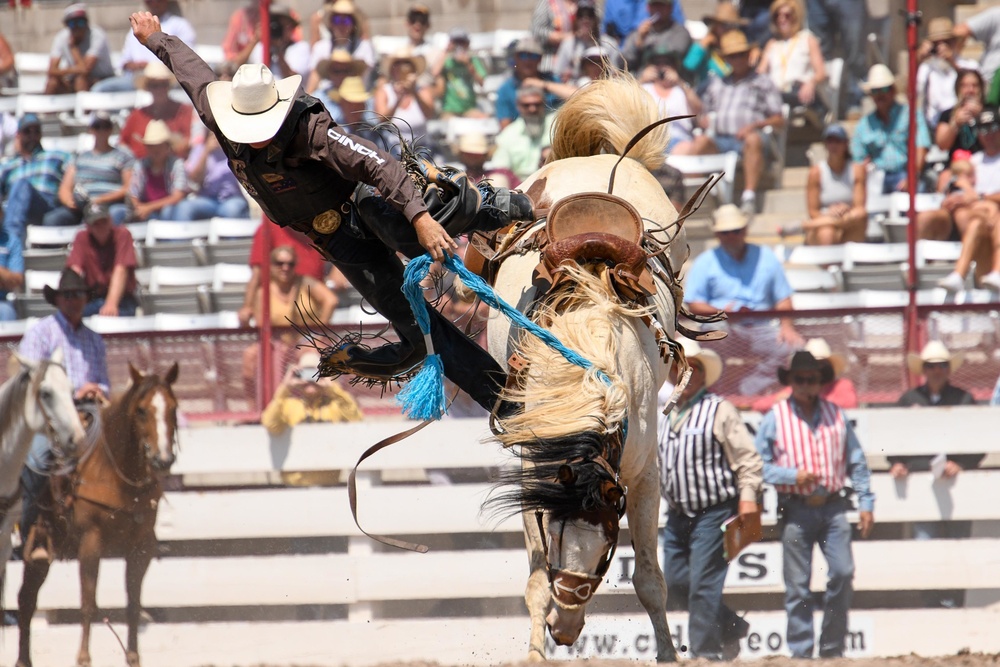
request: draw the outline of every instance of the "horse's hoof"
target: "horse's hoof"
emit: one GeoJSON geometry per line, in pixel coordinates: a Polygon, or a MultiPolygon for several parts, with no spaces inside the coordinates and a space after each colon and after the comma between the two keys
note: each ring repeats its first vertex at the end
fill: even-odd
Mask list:
{"type": "Polygon", "coordinates": [[[127,654],[127,661],[128,667],[140,667],[140,661],[138,653],[130,651],[127,654]]]}

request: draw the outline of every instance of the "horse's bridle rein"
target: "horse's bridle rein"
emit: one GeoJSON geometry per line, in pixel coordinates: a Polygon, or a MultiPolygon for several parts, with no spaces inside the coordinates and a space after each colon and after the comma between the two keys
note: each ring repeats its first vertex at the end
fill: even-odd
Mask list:
{"type": "MultiPolygon", "coordinates": [[[[610,539],[610,544],[594,574],[573,571],[552,567],[549,558],[549,550],[544,523],[544,513],[540,508],[534,512],[542,544],[552,600],[558,607],[568,610],[576,610],[588,603],[603,580],[613,560],[617,547],[620,519],[624,516],[627,505],[626,498],[627,488],[620,486],[620,468],[625,436],[621,429],[606,440],[604,453],[585,460],[597,464],[610,476],[615,488],[622,494],[617,507],[575,513],[572,517],[594,519],[591,523],[600,526],[610,539]]],[[[574,459],[571,463],[579,462],[585,459],[574,459]]],[[[560,534],[560,546],[564,542],[560,534]]],[[[565,530],[565,521],[561,530],[565,530]]]]}

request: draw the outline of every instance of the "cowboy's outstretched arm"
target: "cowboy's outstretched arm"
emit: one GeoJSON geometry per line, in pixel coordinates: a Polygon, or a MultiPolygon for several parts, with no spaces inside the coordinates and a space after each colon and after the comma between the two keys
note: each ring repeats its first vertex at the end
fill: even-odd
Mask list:
{"type": "Polygon", "coordinates": [[[132,30],[138,41],[152,51],[172,72],[191,100],[194,107],[207,127],[217,134],[217,128],[208,103],[206,90],[209,83],[214,82],[217,78],[211,67],[180,39],[162,32],[159,19],[148,11],[133,13],[129,18],[132,30]]]}

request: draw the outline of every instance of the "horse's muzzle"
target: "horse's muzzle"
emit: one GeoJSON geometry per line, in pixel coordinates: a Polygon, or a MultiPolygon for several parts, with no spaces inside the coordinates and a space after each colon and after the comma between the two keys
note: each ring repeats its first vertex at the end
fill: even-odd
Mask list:
{"type": "Polygon", "coordinates": [[[569,646],[575,643],[581,633],[585,623],[585,611],[583,607],[572,610],[562,609],[553,604],[546,618],[546,622],[551,636],[557,645],[569,646]]]}
{"type": "Polygon", "coordinates": [[[150,459],[150,465],[155,472],[167,472],[172,466],[176,459],[172,454],[168,459],[164,459],[157,457],[150,459]]]}

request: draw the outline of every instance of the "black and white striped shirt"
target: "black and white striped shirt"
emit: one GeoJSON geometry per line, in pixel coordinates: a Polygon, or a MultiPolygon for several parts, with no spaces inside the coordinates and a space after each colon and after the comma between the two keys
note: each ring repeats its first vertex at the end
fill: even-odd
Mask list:
{"type": "Polygon", "coordinates": [[[731,468],[721,444],[713,434],[717,409],[723,398],[706,392],[677,422],[671,423],[669,418],[662,420],[659,436],[659,451],[661,471],[661,491],[673,510],[692,516],[697,512],[738,497],[736,477],[731,468]]]}

